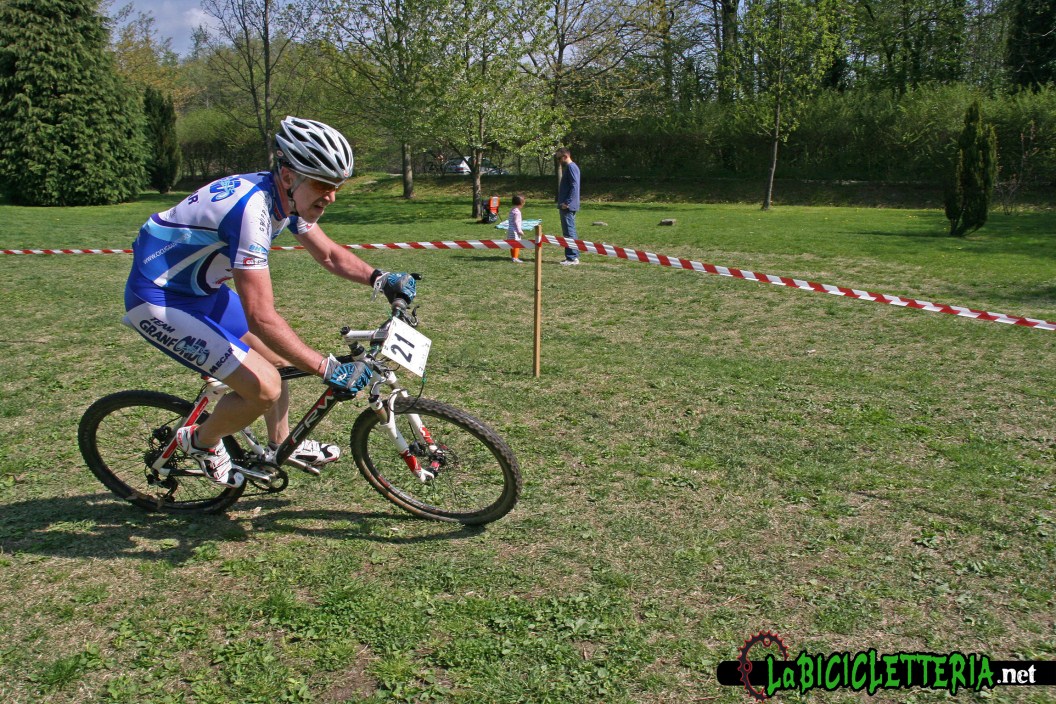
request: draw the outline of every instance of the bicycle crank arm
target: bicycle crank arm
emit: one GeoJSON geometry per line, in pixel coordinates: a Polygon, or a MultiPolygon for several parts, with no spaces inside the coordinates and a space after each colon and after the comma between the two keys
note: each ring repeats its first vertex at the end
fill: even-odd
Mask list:
{"type": "Polygon", "coordinates": [[[321,472],[320,469],[308,463],[291,457],[292,458],[287,458],[283,464],[295,467],[314,476],[320,476],[321,472]]]}
{"type": "Polygon", "coordinates": [[[249,468],[233,465],[232,468],[242,474],[247,478],[251,478],[268,483],[274,478],[273,474],[256,468],[249,468]]]}
{"type": "Polygon", "coordinates": [[[252,481],[260,488],[266,489],[270,492],[275,492],[282,491],[287,486],[288,478],[285,472],[271,464],[273,472],[259,467],[251,467],[245,468],[237,465],[233,465],[233,469],[244,475],[248,479],[252,481]]]}

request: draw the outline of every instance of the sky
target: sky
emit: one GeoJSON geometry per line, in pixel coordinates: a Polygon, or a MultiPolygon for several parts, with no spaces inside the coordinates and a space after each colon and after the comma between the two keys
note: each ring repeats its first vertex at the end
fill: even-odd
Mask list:
{"type": "Polygon", "coordinates": [[[206,13],[201,9],[200,0],[113,0],[113,7],[120,7],[131,1],[136,13],[151,14],[155,20],[155,29],[161,38],[172,38],[171,49],[183,57],[192,49],[191,33],[197,26],[208,23],[206,13]]]}

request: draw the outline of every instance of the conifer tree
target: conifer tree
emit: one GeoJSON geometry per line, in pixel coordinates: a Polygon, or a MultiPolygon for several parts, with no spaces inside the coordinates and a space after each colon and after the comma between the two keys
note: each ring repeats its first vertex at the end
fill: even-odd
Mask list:
{"type": "Polygon", "coordinates": [[[117,79],[108,47],[108,32],[94,0],[6,0],[0,4],[0,144],[0,188],[13,202],[30,205],[77,205],[110,204],[131,199],[145,183],[143,118],[138,99],[117,79]]]}
{"type": "Polygon", "coordinates": [[[947,190],[945,210],[950,226],[950,236],[963,236],[982,227],[987,220],[990,202],[997,171],[996,133],[993,126],[983,123],[978,100],[968,107],[965,118],[965,126],[958,140],[958,155],[953,182],[947,190]]]}
{"type": "Polygon", "coordinates": [[[164,194],[170,191],[176,180],[180,166],[181,156],[176,130],[176,114],[172,98],[163,96],[159,90],[147,86],[144,98],[144,112],[147,124],[148,146],[152,153],[146,164],[150,185],[160,193],[164,194]]]}

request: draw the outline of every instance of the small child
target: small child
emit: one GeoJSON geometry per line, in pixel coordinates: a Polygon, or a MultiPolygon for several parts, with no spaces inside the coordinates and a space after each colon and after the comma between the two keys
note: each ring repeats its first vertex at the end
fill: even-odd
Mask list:
{"type": "MultiPolygon", "coordinates": [[[[525,198],[519,194],[515,194],[512,199],[513,207],[511,208],[508,220],[508,226],[506,239],[511,240],[519,243],[524,234],[522,228],[522,214],[520,208],[525,204],[525,198]]],[[[523,263],[520,258],[521,246],[515,244],[511,246],[512,263],[523,263]]]]}

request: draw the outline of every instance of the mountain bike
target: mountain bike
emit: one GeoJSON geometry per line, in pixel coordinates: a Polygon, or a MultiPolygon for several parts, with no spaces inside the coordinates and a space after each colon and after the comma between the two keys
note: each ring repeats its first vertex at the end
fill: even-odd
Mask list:
{"type": "MultiPolygon", "coordinates": [[[[260,443],[249,428],[222,439],[244,481],[238,488],[215,483],[204,474],[197,463],[177,449],[175,435],[179,427],[200,422],[209,415],[207,407],[230,390],[220,381],[203,375],[205,383],[194,402],[156,391],[138,390],[123,391],[100,398],[86,410],[79,425],[78,442],[87,467],[115,495],[143,509],[176,513],[222,513],[252,488],[254,494],[278,493],[289,485],[288,466],[319,476],[320,469],[291,457],[296,447],[339,404],[365,394],[368,407],[355,419],[350,431],[351,455],[366,481],[389,502],[419,517],[471,525],[487,524],[505,516],[516,504],[523,485],[516,456],[495,430],[466,412],[439,401],[413,396],[396,378],[399,367],[423,377],[431,341],[418,331],[417,308],[410,312],[399,298],[393,305],[391,316],[374,330],[340,330],[350,352],[337,358],[342,362],[364,361],[372,373],[368,385],[357,395],[328,387],[275,451],[260,443]]],[[[278,370],[283,380],[314,376],[291,366],[278,370]]]]}

